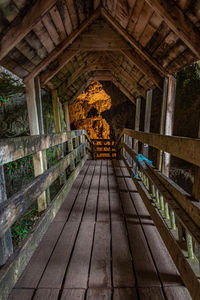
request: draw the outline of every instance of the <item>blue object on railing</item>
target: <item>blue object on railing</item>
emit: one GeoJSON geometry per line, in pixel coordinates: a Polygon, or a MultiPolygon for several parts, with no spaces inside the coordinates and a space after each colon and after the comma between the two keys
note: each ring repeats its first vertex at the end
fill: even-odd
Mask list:
{"type": "Polygon", "coordinates": [[[137,178],[138,177],[137,172],[138,167],[139,169],[139,162],[141,161],[145,161],[149,163],[151,165],[152,165],[152,161],[151,161],[141,154],[138,154],[137,158],[136,159],[136,164],[134,178],[137,178]]]}

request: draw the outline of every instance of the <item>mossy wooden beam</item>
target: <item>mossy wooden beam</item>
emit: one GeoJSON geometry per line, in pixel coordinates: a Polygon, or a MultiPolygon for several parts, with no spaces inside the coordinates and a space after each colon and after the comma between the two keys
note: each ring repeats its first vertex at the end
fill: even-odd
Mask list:
{"type": "Polygon", "coordinates": [[[0,269],[0,290],[1,300],[7,300],[8,296],[12,289],[15,285],[32,256],[43,237],[49,226],[53,220],[61,206],[63,202],[71,188],[75,180],[84,164],[87,159],[86,155],[77,166],[68,179],[66,184],[62,188],[51,203],[45,212],[41,217],[38,222],[35,226],[32,231],[22,245],[20,249],[7,263],[7,264],[0,269]]]}
{"type": "Polygon", "coordinates": [[[80,153],[85,148],[85,144],[81,144],[81,145],[66,156],[61,160],[54,166],[46,171],[42,174],[38,176],[22,190],[15,194],[6,201],[0,204],[0,237],[4,236],[3,235],[20,217],[24,215],[28,208],[34,203],[35,199],[41,195],[59,176],[60,174],[64,172],[67,167],[69,166],[71,161],[74,160],[78,153],[80,153]]]}
{"type": "Polygon", "coordinates": [[[0,140],[0,147],[1,163],[4,164],[11,162],[24,157],[28,155],[36,153],[36,152],[44,150],[59,144],[61,144],[76,136],[79,136],[83,134],[85,135],[87,134],[85,130],[77,130],[73,131],[63,132],[59,133],[46,135],[39,135],[19,137],[15,138],[5,139],[0,140]]]}

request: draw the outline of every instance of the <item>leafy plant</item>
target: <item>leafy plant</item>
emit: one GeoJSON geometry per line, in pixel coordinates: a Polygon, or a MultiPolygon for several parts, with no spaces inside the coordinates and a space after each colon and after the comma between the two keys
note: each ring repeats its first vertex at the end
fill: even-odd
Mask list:
{"type": "Polygon", "coordinates": [[[38,217],[38,213],[36,209],[33,209],[16,222],[15,225],[11,227],[11,231],[13,240],[14,247],[16,247],[20,245],[21,243],[27,236],[34,224],[38,217]]]}

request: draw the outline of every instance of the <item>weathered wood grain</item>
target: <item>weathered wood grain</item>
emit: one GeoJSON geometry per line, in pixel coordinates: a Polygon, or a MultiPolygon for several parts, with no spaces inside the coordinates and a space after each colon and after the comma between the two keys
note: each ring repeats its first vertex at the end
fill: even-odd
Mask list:
{"type": "Polygon", "coordinates": [[[35,294],[33,299],[36,300],[44,299],[45,300],[57,300],[58,298],[59,293],[59,289],[53,289],[49,288],[51,289],[37,289],[36,293],[35,294]]]}
{"type": "Polygon", "coordinates": [[[27,14],[22,18],[20,14],[16,19],[15,22],[13,22],[6,34],[5,34],[1,40],[0,45],[1,45],[0,60],[7,55],[8,52],[13,48],[31,31],[33,27],[38,21],[41,17],[43,15],[47,12],[47,10],[53,6],[56,2],[56,0],[42,0],[42,1],[34,3],[34,4],[29,10],[27,14]]]}
{"type": "Polygon", "coordinates": [[[100,13],[100,11],[98,10],[93,13],[88,20],[87,20],[81,25],[79,29],[74,30],[70,36],[68,37],[51,52],[35,69],[24,79],[24,82],[28,82],[30,79],[31,78],[36,76],[37,75],[54,60],[78,37],[91,23],[99,17],[100,13]]]}
{"type": "MultiPolygon", "coordinates": [[[[110,227],[109,223],[103,222],[102,223],[98,222],[96,224],[94,242],[93,251],[92,255],[91,266],[89,278],[89,288],[96,288],[100,291],[104,288],[110,288],[111,286],[111,279],[110,258],[111,260],[110,253],[110,227]]],[[[94,299],[92,296],[88,299],[94,299]]]]}
{"type": "Polygon", "coordinates": [[[93,241],[94,227],[94,223],[92,222],[82,222],[78,235],[76,243],[69,266],[66,273],[66,277],[65,281],[64,288],[71,288],[69,289],[77,288],[81,288],[86,289],[87,287],[89,272],[90,260],[93,241]]]}
{"type": "Polygon", "coordinates": [[[20,252],[15,254],[17,255],[11,259],[6,265],[1,268],[0,273],[0,292],[2,300],[7,299],[8,295],[22,273],[41,240],[55,216],[62,204],[68,192],[69,192],[74,181],[78,175],[87,158],[86,156],[78,165],[69,178],[67,182],[60,191],[51,203],[46,211],[42,216],[27,239],[21,247],[20,252]]]}
{"type": "Polygon", "coordinates": [[[70,299],[71,300],[84,300],[85,298],[85,290],[83,289],[64,289],[62,293],[61,300],[66,300],[70,299]]]}
{"type": "Polygon", "coordinates": [[[106,300],[110,300],[111,298],[111,290],[109,289],[95,289],[89,288],[87,292],[87,295],[86,300],[94,300],[92,299],[99,300],[103,299],[106,300]]]}
{"type": "MultiPolygon", "coordinates": [[[[39,285],[39,288],[55,288],[61,288],[62,283],[65,276],[70,257],[79,226],[79,222],[67,222],[60,236],[53,253],[49,261],[48,262],[43,274],[42,275],[39,285]]],[[[56,224],[58,223],[60,222],[56,222],[56,224]]]]}
{"type": "Polygon", "coordinates": [[[195,27],[187,17],[171,0],[166,3],[165,1],[159,0],[146,0],[149,5],[161,16],[169,27],[176,33],[193,52],[197,57],[200,57],[200,53],[199,51],[200,45],[199,38],[200,36],[198,31],[195,27]]]}
{"type": "Polygon", "coordinates": [[[34,291],[34,289],[13,289],[13,290],[9,297],[8,296],[8,300],[27,300],[32,298],[34,291]]]}
{"type": "Polygon", "coordinates": [[[111,229],[112,227],[112,260],[113,282],[113,286],[116,287],[134,287],[135,285],[135,276],[134,276],[132,264],[132,260],[129,249],[127,234],[124,222],[117,222],[112,220],[111,229]]]}
{"type": "Polygon", "coordinates": [[[1,226],[0,231],[0,237],[13,225],[16,220],[26,212],[30,205],[34,203],[35,199],[44,191],[57,179],[60,174],[64,172],[66,168],[70,165],[70,162],[75,155],[78,149],[80,151],[83,146],[83,144],[74,150],[64,158],[58,162],[55,166],[35,178],[32,183],[28,184],[23,190],[15,194],[11,197],[4,203],[0,204],[0,222],[1,226]]]}
{"type": "Polygon", "coordinates": [[[67,141],[76,136],[79,136],[83,134],[87,134],[85,130],[74,130],[76,131],[71,131],[52,134],[46,135],[37,135],[20,137],[7,139],[0,139],[0,144],[1,164],[5,164],[10,162],[21,158],[28,155],[36,153],[43,150],[47,149],[56,145],[62,144],[67,141]]]}
{"type": "Polygon", "coordinates": [[[157,134],[140,132],[141,131],[136,131],[129,129],[124,129],[123,134],[126,134],[130,136],[139,140],[140,142],[148,144],[148,145],[160,150],[170,153],[175,156],[182,159],[192,163],[198,166],[200,166],[200,153],[198,150],[200,146],[200,139],[186,138],[187,137],[166,136],[157,134]]]}
{"type": "Polygon", "coordinates": [[[138,298],[137,293],[135,288],[115,288],[114,291],[113,296],[113,300],[138,300],[138,298]]]}

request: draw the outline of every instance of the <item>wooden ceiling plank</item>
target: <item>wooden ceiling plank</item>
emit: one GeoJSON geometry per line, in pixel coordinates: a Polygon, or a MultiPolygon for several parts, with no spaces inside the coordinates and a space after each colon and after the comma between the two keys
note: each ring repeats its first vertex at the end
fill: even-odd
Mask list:
{"type": "Polygon", "coordinates": [[[103,16],[119,33],[121,35],[136,49],[138,53],[142,55],[146,60],[160,72],[165,76],[167,76],[169,75],[163,67],[158,64],[156,60],[155,60],[151,57],[149,55],[134,38],[127,33],[120,25],[118,25],[116,21],[115,21],[102,7],[101,12],[103,16]]]}
{"type": "Polygon", "coordinates": [[[77,37],[90,25],[93,21],[97,19],[100,14],[100,10],[96,10],[91,17],[82,24],[79,29],[75,30],[71,35],[54,49],[38,66],[24,79],[24,82],[28,82],[31,78],[36,76],[47,66],[61,54],[77,37]]]}
{"type": "Polygon", "coordinates": [[[56,0],[39,0],[41,1],[36,1],[34,5],[30,8],[28,12],[22,19],[21,15],[20,14],[10,26],[6,34],[1,38],[0,45],[0,60],[2,60],[9,52],[12,49],[31,31],[34,26],[40,19],[56,2],[56,0]]]}
{"type": "Polygon", "coordinates": [[[63,21],[63,23],[65,27],[65,29],[67,33],[67,35],[70,35],[72,32],[73,31],[71,19],[69,13],[69,12],[66,1],[64,0],[63,1],[59,1],[57,4],[59,11],[63,21]]]}
{"type": "Polygon", "coordinates": [[[61,41],[60,37],[55,27],[49,14],[48,13],[43,16],[42,21],[45,27],[49,34],[52,38],[56,46],[57,45],[61,42],[61,41]]]}
{"type": "Polygon", "coordinates": [[[45,27],[40,20],[34,27],[33,30],[35,34],[36,34],[38,38],[41,42],[43,46],[44,46],[48,53],[51,53],[55,47],[53,41],[50,36],[45,27]]]}
{"type": "Polygon", "coordinates": [[[197,29],[191,22],[189,19],[174,2],[175,1],[169,0],[168,1],[162,0],[145,0],[163,19],[166,23],[179,37],[191,50],[199,59],[200,57],[200,33],[197,29]]]}
{"type": "Polygon", "coordinates": [[[145,62],[137,52],[133,50],[121,50],[121,53],[138,68],[141,72],[152,80],[157,87],[161,90],[163,89],[163,80],[161,76],[154,70],[153,69],[149,64],[145,62]]]}
{"type": "Polygon", "coordinates": [[[57,56],[56,67],[51,68],[51,66],[45,70],[42,74],[41,72],[40,78],[41,82],[41,86],[44,87],[44,85],[56,75],[67,63],[80,51],[79,49],[77,50],[66,49],[58,58],[57,56]]]}
{"type": "Polygon", "coordinates": [[[127,90],[128,89],[124,87],[123,84],[120,83],[118,79],[114,76],[113,77],[113,81],[112,81],[115,86],[119,88],[121,92],[127,96],[131,101],[132,102],[135,104],[136,104],[135,97],[127,90]]]}
{"type": "Polygon", "coordinates": [[[59,33],[59,34],[61,41],[65,39],[66,38],[66,34],[64,25],[62,21],[61,17],[56,5],[55,6],[51,8],[49,12],[54,23],[58,33],[59,33]]]}
{"type": "Polygon", "coordinates": [[[77,29],[79,24],[78,23],[78,18],[74,4],[74,1],[72,0],[66,0],[67,5],[68,9],[72,24],[73,30],[77,29]]]}

